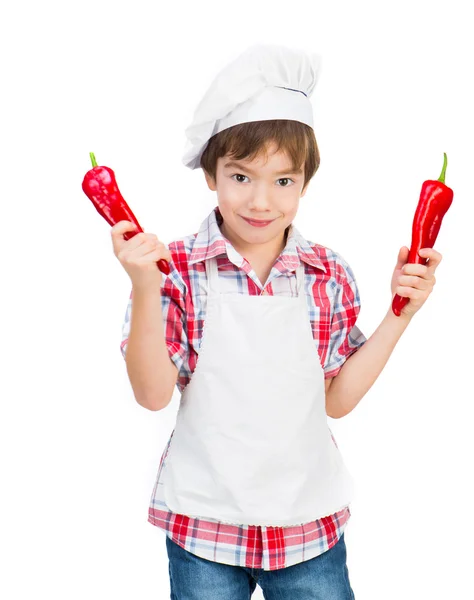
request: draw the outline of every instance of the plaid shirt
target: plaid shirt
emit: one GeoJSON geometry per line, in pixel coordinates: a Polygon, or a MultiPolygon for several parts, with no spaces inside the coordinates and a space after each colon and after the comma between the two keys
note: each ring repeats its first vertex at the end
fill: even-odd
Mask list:
{"type": "MultiPolygon", "coordinates": [[[[206,314],[206,278],[205,259],[217,257],[222,292],[256,295],[263,294],[293,296],[296,292],[292,283],[295,270],[302,260],[304,266],[309,318],[311,322],[315,346],[319,354],[325,379],[335,377],[347,358],[365,342],[366,338],[355,324],[360,308],[360,298],[353,272],[345,260],[332,249],[305,240],[293,224],[289,228],[286,246],[274,264],[264,293],[258,278],[247,260],[242,257],[222,234],[219,227],[222,222],[219,208],[215,207],[202,224],[198,233],[170,243],[168,247],[171,253],[170,274],[162,278],[161,295],[165,337],[170,357],[178,370],[177,386],[181,394],[189,382],[197,362],[206,314]]],[[[148,521],[161,529],[176,543],[188,551],[205,559],[231,565],[272,570],[287,567],[315,557],[334,546],[342,534],[351,514],[348,506],[332,515],[302,525],[279,527],[222,524],[219,520],[194,518],[171,512],[165,504],[161,474],[166,465],[166,457],[174,429],[163,451],[148,511],[148,521]]],[[[130,325],[132,294],[129,299],[122,331],[121,351],[125,359],[130,325]]]]}

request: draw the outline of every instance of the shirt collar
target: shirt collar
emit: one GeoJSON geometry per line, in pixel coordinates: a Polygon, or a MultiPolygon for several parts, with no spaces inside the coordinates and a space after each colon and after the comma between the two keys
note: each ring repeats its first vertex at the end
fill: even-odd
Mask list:
{"type": "MultiPolygon", "coordinates": [[[[242,269],[243,258],[223,235],[220,230],[218,222],[221,214],[217,205],[202,223],[195,239],[188,263],[190,266],[198,262],[212,258],[226,253],[230,261],[238,267],[242,269]]],[[[318,255],[317,246],[311,246],[292,223],[289,229],[286,245],[279,258],[284,270],[294,271],[303,261],[326,272],[326,268],[318,255]]]]}

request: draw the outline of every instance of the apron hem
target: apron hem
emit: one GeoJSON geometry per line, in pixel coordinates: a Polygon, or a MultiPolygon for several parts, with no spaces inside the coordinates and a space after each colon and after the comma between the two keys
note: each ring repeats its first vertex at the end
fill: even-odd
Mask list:
{"type": "MultiPolygon", "coordinates": [[[[199,515],[195,515],[187,513],[182,513],[169,506],[168,502],[165,502],[166,506],[169,511],[190,518],[204,520],[210,519],[226,525],[241,526],[270,527],[279,527],[284,528],[300,526],[325,518],[330,517],[346,508],[350,507],[351,502],[345,502],[343,505],[336,509],[318,516],[310,518],[300,522],[288,524],[262,523],[245,523],[226,520],[221,518],[199,515]]],[[[166,497],[166,490],[165,495],[166,497]]]]}

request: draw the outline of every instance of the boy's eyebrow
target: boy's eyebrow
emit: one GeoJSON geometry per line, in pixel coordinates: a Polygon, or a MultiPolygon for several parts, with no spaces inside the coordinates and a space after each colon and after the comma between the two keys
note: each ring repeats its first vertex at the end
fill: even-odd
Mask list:
{"type": "MultiPolygon", "coordinates": [[[[224,168],[228,168],[232,167],[237,168],[243,171],[245,171],[251,174],[256,174],[252,170],[235,161],[230,161],[224,164],[224,168]]],[[[295,174],[300,174],[303,172],[301,168],[297,170],[293,170],[291,166],[286,170],[278,171],[274,173],[274,175],[295,174]]]]}

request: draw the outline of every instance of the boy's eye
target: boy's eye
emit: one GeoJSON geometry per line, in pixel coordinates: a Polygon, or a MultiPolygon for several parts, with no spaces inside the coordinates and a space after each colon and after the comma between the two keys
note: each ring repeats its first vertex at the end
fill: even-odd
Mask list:
{"type": "MultiPolygon", "coordinates": [[[[281,178],[277,181],[293,181],[292,179],[288,178],[281,178]]],[[[280,186],[283,187],[288,187],[288,185],[283,185],[285,186],[280,186]]]]}
{"type": "MultiPolygon", "coordinates": [[[[231,178],[238,177],[242,177],[244,178],[248,176],[246,176],[242,174],[235,174],[231,176],[231,178]]],[[[294,182],[292,179],[288,178],[279,178],[278,181],[293,181],[294,184],[294,182]]],[[[286,184],[278,187],[288,187],[288,185],[286,184]]]]}
{"type": "Polygon", "coordinates": [[[231,178],[238,177],[243,177],[245,178],[246,176],[242,174],[235,174],[231,176],[231,178]]]}

